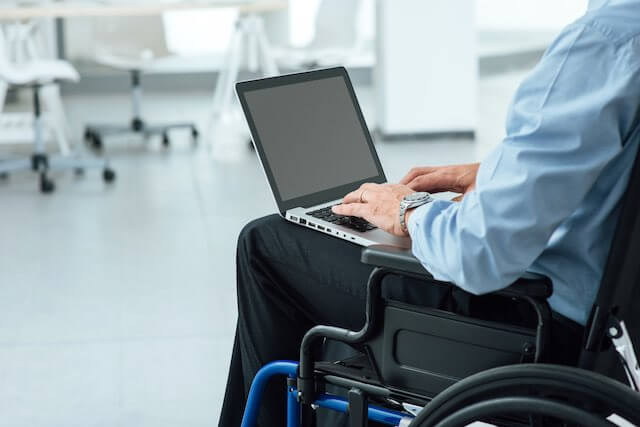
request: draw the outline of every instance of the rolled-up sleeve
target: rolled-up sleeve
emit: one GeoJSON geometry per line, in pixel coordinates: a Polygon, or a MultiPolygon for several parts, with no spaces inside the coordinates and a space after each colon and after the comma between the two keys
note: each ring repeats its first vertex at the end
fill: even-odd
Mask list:
{"type": "Polygon", "coordinates": [[[597,29],[586,26],[574,25],[566,30],[551,46],[539,64],[522,84],[514,97],[507,120],[506,137],[482,162],[477,176],[476,189],[466,195],[460,203],[439,200],[416,209],[409,221],[409,231],[412,238],[414,254],[437,279],[450,281],[471,293],[480,294],[504,288],[521,276],[545,248],[557,227],[577,209],[608,162],[621,150],[622,136],[632,120],[629,113],[636,110],[633,101],[619,94],[630,77],[616,71],[620,61],[629,61],[616,51],[616,45],[597,29]]]}

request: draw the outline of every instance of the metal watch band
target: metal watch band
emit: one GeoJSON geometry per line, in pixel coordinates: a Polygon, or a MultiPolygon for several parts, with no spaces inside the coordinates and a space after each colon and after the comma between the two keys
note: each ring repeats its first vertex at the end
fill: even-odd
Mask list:
{"type": "Polygon", "coordinates": [[[408,232],[408,228],[405,219],[406,211],[409,209],[416,208],[423,205],[433,201],[433,198],[426,192],[424,198],[419,200],[409,200],[403,199],[400,204],[399,215],[399,221],[401,228],[404,233],[408,232]]]}
{"type": "Polygon", "coordinates": [[[405,216],[406,212],[408,208],[408,204],[403,201],[402,201],[400,205],[400,212],[399,210],[400,222],[401,230],[406,233],[408,230],[406,225],[405,216]]]}

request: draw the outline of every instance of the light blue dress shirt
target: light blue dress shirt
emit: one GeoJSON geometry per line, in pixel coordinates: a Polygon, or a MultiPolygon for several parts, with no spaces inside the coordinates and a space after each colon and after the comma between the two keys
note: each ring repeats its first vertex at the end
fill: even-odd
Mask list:
{"type": "Polygon", "coordinates": [[[611,0],[591,3],[586,15],[564,29],[516,92],[506,122],[506,138],[482,161],[477,177],[476,188],[459,203],[439,200],[416,209],[408,222],[414,254],[437,279],[451,281],[472,294],[483,294],[504,288],[527,272],[547,276],[553,281],[554,291],[549,303],[555,311],[581,324],[585,324],[597,293],[619,213],[621,198],[625,190],[640,139],[640,0],[611,0]]]}

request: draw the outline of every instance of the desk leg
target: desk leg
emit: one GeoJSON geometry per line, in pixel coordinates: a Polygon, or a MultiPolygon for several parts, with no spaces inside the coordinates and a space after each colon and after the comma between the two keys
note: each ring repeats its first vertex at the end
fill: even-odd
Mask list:
{"type": "Polygon", "coordinates": [[[254,61],[259,58],[261,75],[270,76],[278,74],[278,68],[272,53],[264,27],[264,23],[261,16],[253,14],[239,16],[232,35],[226,55],[226,61],[218,76],[212,106],[210,118],[205,136],[210,148],[213,148],[213,132],[216,125],[231,106],[233,98],[233,92],[235,83],[238,79],[242,59],[248,56],[250,71],[258,71],[251,68],[258,68],[254,61]]]}
{"type": "Polygon", "coordinates": [[[63,18],[56,18],[55,21],[56,45],[57,49],[57,58],[61,60],[66,58],[65,35],[65,23],[63,18]]]}

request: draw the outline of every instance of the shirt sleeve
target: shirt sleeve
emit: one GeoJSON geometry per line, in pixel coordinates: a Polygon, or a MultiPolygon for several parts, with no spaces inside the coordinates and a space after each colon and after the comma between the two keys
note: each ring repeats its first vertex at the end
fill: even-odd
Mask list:
{"type": "Polygon", "coordinates": [[[517,90],[507,118],[506,138],[481,162],[474,191],[467,194],[460,203],[439,200],[419,208],[411,215],[408,226],[413,242],[413,253],[437,279],[449,281],[474,294],[491,292],[507,286],[523,275],[545,248],[557,227],[577,209],[605,166],[621,149],[625,127],[630,125],[633,100],[624,100],[624,86],[628,81],[620,64],[624,57],[604,34],[587,26],[571,26],[554,42],[538,65],[517,90]]]}

